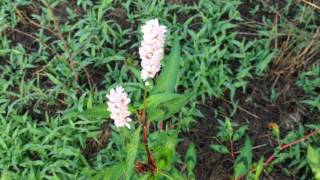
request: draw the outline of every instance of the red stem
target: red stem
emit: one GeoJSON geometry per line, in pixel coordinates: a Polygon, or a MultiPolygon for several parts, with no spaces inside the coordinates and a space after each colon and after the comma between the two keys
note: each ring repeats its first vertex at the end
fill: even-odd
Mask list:
{"type": "MultiPolygon", "coordinates": [[[[320,128],[319,128],[315,130],[310,133],[299,139],[294,141],[287,144],[285,144],[280,147],[280,151],[284,150],[294,145],[304,141],[311,137],[312,136],[316,134],[320,131],[320,128]]],[[[271,162],[275,159],[276,155],[276,153],[273,154],[265,161],[264,166],[265,167],[271,164],[271,162]]],[[[238,178],[236,178],[236,180],[240,179],[246,176],[247,175],[244,175],[238,178]]],[[[252,170],[255,171],[255,168],[252,170]]]]}
{"type": "MultiPolygon", "coordinates": [[[[319,128],[315,130],[310,133],[299,139],[294,141],[287,144],[285,144],[280,147],[280,151],[284,150],[292,146],[301,142],[304,142],[305,141],[312,136],[316,134],[320,131],[320,128],[319,128]]],[[[266,166],[270,165],[271,162],[275,159],[276,153],[273,154],[268,158],[264,164],[264,166],[266,166]]]]}
{"type": "Polygon", "coordinates": [[[156,168],[154,160],[152,157],[148,147],[148,138],[149,128],[147,123],[146,114],[146,107],[147,91],[145,86],[144,93],[144,106],[141,117],[141,121],[143,126],[143,140],[145,148],[145,149],[147,156],[148,165],[148,169],[152,174],[156,169],[156,168]]]}
{"type": "Polygon", "coordinates": [[[159,127],[160,125],[160,131],[163,131],[164,127],[163,121],[161,121],[159,127]]]}
{"type": "Polygon", "coordinates": [[[148,147],[148,129],[146,121],[143,123],[143,140],[145,147],[145,148],[147,155],[148,163],[149,165],[152,161],[151,155],[148,147]]]}
{"type": "Polygon", "coordinates": [[[230,143],[230,153],[233,161],[234,159],[235,161],[235,157],[233,144],[233,140],[231,138],[230,143]]]}

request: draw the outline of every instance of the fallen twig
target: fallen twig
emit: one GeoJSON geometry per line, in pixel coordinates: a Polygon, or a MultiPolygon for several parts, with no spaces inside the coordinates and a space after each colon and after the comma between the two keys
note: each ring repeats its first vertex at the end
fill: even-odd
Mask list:
{"type": "Polygon", "coordinates": [[[320,6],[317,5],[306,0],[300,0],[303,2],[319,10],[320,10],[320,6]]]}
{"type": "Polygon", "coordinates": [[[63,36],[60,26],[56,18],[55,17],[54,13],[50,5],[47,0],[43,0],[44,5],[47,7],[49,12],[52,16],[52,20],[54,24],[55,28],[57,32],[57,34],[60,40],[63,41],[64,47],[65,50],[68,56],[68,63],[71,70],[74,74],[76,82],[80,81],[79,80],[79,78],[77,74],[75,69],[75,65],[72,58],[73,57],[70,50],[67,42],[63,36]]]}
{"type": "MultiPolygon", "coordinates": [[[[257,119],[262,119],[260,117],[245,109],[239,106],[237,106],[238,109],[245,112],[250,115],[256,118],[257,119]]],[[[232,104],[231,101],[228,100],[224,98],[222,98],[223,100],[230,104],[232,104]]]]}

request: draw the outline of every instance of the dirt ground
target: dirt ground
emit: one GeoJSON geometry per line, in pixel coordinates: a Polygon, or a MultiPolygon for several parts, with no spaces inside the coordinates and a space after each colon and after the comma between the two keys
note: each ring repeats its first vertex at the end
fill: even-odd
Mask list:
{"type": "MultiPolygon", "coordinates": [[[[311,123],[308,119],[320,119],[319,115],[310,113],[306,109],[298,107],[294,102],[301,92],[293,92],[297,90],[293,86],[287,94],[291,94],[294,96],[288,97],[282,101],[272,103],[262,97],[269,97],[267,93],[271,82],[260,80],[253,80],[250,84],[247,94],[238,93],[239,105],[237,113],[231,119],[238,124],[245,124],[249,125],[247,132],[252,141],[254,149],[254,160],[257,162],[262,156],[267,157],[271,155],[277,143],[274,137],[272,136],[271,131],[268,127],[268,123],[273,122],[279,125],[283,136],[289,131],[297,128],[299,123],[311,123]]],[[[192,142],[196,144],[197,154],[197,158],[196,175],[197,179],[208,179],[217,180],[230,179],[233,174],[233,162],[230,156],[214,153],[209,145],[219,143],[215,137],[218,132],[218,124],[217,120],[214,116],[214,109],[222,109],[221,121],[224,113],[229,114],[232,110],[230,102],[224,98],[208,100],[204,105],[199,105],[199,108],[205,117],[193,124],[188,133],[183,133],[181,138],[185,140],[179,145],[178,150],[182,154],[186,153],[184,151],[188,146],[192,142]]],[[[264,173],[264,179],[295,179],[292,177],[287,177],[281,170],[286,164],[276,166],[272,174],[268,174],[264,173]]],[[[235,143],[235,152],[239,151],[243,142],[235,143]]]]}

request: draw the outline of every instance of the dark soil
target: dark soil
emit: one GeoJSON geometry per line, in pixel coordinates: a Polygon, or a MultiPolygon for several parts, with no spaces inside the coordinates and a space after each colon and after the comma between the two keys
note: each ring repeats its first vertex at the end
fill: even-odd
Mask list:
{"type": "Polygon", "coordinates": [[[111,131],[112,131],[108,122],[107,121],[103,123],[101,128],[102,130],[97,139],[98,141],[92,138],[87,140],[86,143],[86,145],[83,150],[82,148],[82,153],[90,163],[92,159],[94,159],[101,149],[102,150],[107,145],[109,136],[111,136],[111,131]]]}
{"type": "MultiPolygon", "coordinates": [[[[239,101],[239,106],[237,112],[232,118],[233,122],[241,125],[245,124],[249,126],[247,133],[251,139],[254,147],[254,161],[257,162],[263,156],[266,158],[273,154],[273,150],[277,145],[276,139],[272,136],[271,131],[268,127],[269,122],[277,123],[280,127],[282,136],[284,136],[291,130],[296,129],[299,123],[310,123],[320,118],[319,114],[313,114],[301,107],[296,103],[303,94],[295,86],[289,89],[285,96],[281,97],[277,102],[272,103],[268,98],[269,97],[271,80],[257,79],[250,82],[246,93],[238,93],[237,98],[239,101]]],[[[178,145],[178,151],[183,154],[190,143],[195,143],[197,151],[197,158],[196,175],[197,179],[204,180],[210,179],[214,180],[227,179],[231,179],[233,172],[233,163],[232,158],[228,155],[221,155],[213,152],[209,145],[220,144],[215,137],[218,132],[218,125],[217,118],[214,117],[214,111],[218,110],[221,116],[220,120],[224,120],[223,116],[230,114],[232,110],[231,105],[227,99],[211,99],[199,107],[204,116],[191,126],[190,132],[181,134],[181,139],[185,139],[182,143],[178,145]]],[[[276,166],[272,174],[264,174],[264,179],[296,179],[285,175],[281,169],[287,165],[285,164],[276,166]]],[[[243,142],[235,143],[235,152],[239,151],[243,142]]]]}
{"type": "Polygon", "coordinates": [[[132,24],[131,25],[129,21],[128,20],[127,13],[124,9],[120,8],[116,8],[114,9],[106,14],[105,13],[105,17],[104,15],[106,21],[110,21],[114,22],[119,25],[122,29],[126,29],[130,28],[132,24]]]}
{"type": "Polygon", "coordinates": [[[198,3],[199,0],[166,0],[167,3],[177,4],[182,5],[192,5],[198,3]]]}

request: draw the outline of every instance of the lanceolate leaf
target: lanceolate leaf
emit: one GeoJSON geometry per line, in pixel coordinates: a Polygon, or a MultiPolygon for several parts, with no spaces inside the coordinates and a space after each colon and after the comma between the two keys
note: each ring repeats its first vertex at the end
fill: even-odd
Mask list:
{"type": "Polygon", "coordinates": [[[314,174],[314,176],[316,180],[320,180],[320,155],[319,151],[318,151],[314,148],[311,146],[308,147],[307,156],[307,161],[312,170],[314,174]]]}
{"type": "Polygon", "coordinates": [[[152,91],[151,94],[164,93],[172,93],[174,90],[178,77],[179,72],[180,54],[180,50],[179,37],[176,35],[174,39],[172,50],[169,56],[165,57],[164,62],[165,62],[164,67],[163,67],[159,76],[156,81],[156,85],[154,86],[152,91]]]}
{"type": "Polygon", "coordinates": [[[256,171],[254,176],[254,180],[259,180],[259,178],[262,172],[264,164],[264,158],[262,157],[259,161],[257,166],[256,167],[256,171]]]}
{"type": "Polygon", "coordinates": [[[160,121],[165,120],[169,118],[173,115],[181,110],[181,109],[194,95],[193,93],[185,94],[161,93],[163,94],[158,94],[150,96],[147,101],[147,110],[148,120],[151,121],[160,121]]]}
{"type": "Polygon", "coordinates": [[[107,105],[105,104],[101,104],[99,105],[94,107],[86,110],[79,113],[79,115],[83,116],[89,119],[94,118],[108,118],[110,117],[110,113],[107,109],[107,105]]]}
{"type": "Polygon", "coordinates": [[[230,153],[229,152],[228,148],[226,146],[222,145],[215,144],[210,146],[210,147],[215,151],[219,153],[226,154],[230,153]]]}
{"type": "Polygon", "coordinates": [[[193,171],[196,165],[196,149],[194,144],[191,144],[188,149],[186,153],[185,160],[187,167],[188,172],[188,176],[191,180],[193,178],[194,180],[194,173],[193,171]]]}
{"type": "MultiPolygon", "coordinates": [[[[102,104],[95,106],[89,109],[86,109],[86,110],[79,113],[78,115],[83,116],[86,118],[91,119],[101,118],[105,118],[106,119],[110,117],[110,113],[107,109],[107,105],[105,104],[102,104]]],[[[131,106],[129,106],[129,111],[133,113],[134,111],[135,113],[135,108],[134,108],[131,106]]]]}
{"type": "Polygon", "coordinates": [[[127,149],[128,155],[127,153],[126,168],[126,180],[130,180],[131,177],[133,173],[134,169],[134,165],[137,154],[138,147],[139,143],[140,132],[141,130],[141,126],[139,126],[139,127],[135,132],[132,140],[128,146],[128,151],[127,149]]]}
{"type": "Polygon", "coordinates": [[[91,178],[94,180],[106,180],[117,179],[121,179],[121,178],[125,172],[125,164],[122,162],[113,166],[106,168],[102,170],[94,177],[91,178]]]}
{"type": "Polygon", "coordinates": [[[160,170],[171,169],[167,167],[172,167],[172,163],[174,163],[175,155],[176,155],[175,148],[178,142],[178,133],[175,131],[168,131],[164,132],[160,132],[158,135],[159,141],[159,145],[156,152],[155,153],[155,157],[157,165],[157,168],[160,170]]]}
{"type": "Polygon", "coordinates": [[[233,135],[233,141],[238,141],[245,133],[245,132],[248,128],[249,127],[245,125],[245,126],[240,127],[238,130],[237,129],[233,135]]]}
{"type": "Polygon", "coordinates": [[[244,147],[241,150],[240,154],[236,160],[235,165],[235,174],[236,178],[239,177],[240,177],[247,173],[250,169],[252,165],[252,145],[250,140],[248,136],[246,136],[245,141],[244,147]]]}

